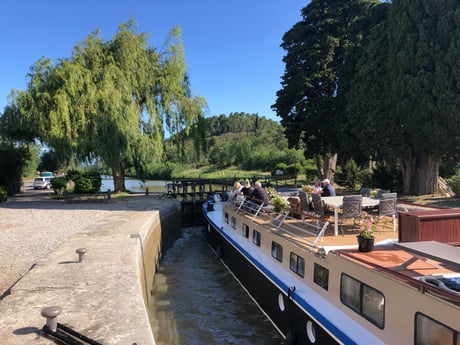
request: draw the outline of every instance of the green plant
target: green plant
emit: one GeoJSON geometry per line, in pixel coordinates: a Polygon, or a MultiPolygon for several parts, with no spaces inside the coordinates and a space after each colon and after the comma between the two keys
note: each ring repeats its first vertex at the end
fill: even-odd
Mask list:
{"type": "Polygon", "coordinates": [[[102,181],[99,173],[91,172],[82,173],[80,177],[74,179],[75,186],[74,189],[75,193],[82,194],[91,193],[95,193],[99,191],[102,184],[102,181]]]}
{"type": "Polygon", "coordinates": [[[51,184],[54,191],[56,195],[61,196],[64,192],[66,188],[67,184],[67,179],[64,177],[56,177],[52,179],[51,180],[51,184]]]}
{"type": "Polygon", "coordinates": [[[8,192],[6,188],[2,186],[0,186],[0,202],[4,202],[7,201],[8,196],[8,192]]]}
{"type": "Polygon", "coordinates": [[[270,202],[274,207],[275,212],[279,212],[285,209],[289,206],[289,203],[273,188],[268,186],[267,191],[268,195],[269,195],[270,202]]]}
{"type": "Polygon", "coordinates": [[[363,221],[360,226],[360,230],[359,235],[360,236],[363,238],[367,238],[369,239],[374,237],[373,234],[376,229],[376,225],[371,221],[370,220],[365,223],[363,221]]]}

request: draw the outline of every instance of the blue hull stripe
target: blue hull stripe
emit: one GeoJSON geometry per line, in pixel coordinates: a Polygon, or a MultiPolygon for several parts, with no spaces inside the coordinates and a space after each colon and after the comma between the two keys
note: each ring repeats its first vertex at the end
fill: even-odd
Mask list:
{"type": "MultiPolygon", "coordinates": [[[[207,220],[214,228],[217,231],[230,243],[236,248],[274,283],[282,291],[286,291],[289,287],[264,266],[259,263],[252,255],[245,250],[236,242],[224,232],[220,228],[213,220],[208,217],[208,210],[203,203],[202,210],[207,220]]],[[[300,299],[296,299],[298,304],[324,327],[335,337],[340,341],[346,344],[358,344],[350,338],[326,318],[316,309],[309,304],[305,299],[298,295],[295,295],[300,299]]]]}

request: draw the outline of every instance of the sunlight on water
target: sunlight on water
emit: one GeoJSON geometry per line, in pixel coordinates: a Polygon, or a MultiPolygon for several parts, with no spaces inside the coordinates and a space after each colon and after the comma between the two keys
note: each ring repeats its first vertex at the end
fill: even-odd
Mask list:
{"type": "Polygon", "coordinates": [[[283,340],[270,323],[213,253],[206,243],[201,232],[201,227],[183,229],[183,237],[175,242],[174,246],[166,253],[162,260],[154,282],[154,302],[152,308],[155,319],[152,324],[156,345],[201,345],[205,344],[214,345],[274,345],[283,344],[283,340]]]}

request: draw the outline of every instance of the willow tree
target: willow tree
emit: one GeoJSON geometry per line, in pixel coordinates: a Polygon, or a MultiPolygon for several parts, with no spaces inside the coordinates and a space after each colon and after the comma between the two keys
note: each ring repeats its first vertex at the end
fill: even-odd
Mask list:
{"type": "Polygon", "coordinates": [[[163,155],[164,134],[166,130],[173,135],[179,132],[188,133],[200,120],[206,102],[200,97],[193,98],[188,84],[182,43],[179,29],[172,30],[166,41],[163,52],[148,45],[148,34],[136,32],[133,20],[121,25],[112,40],[104,41],[99,37],[99,31],[95,31],[83,42],[74,47],[71,58],[52,63],[49,59],[40,59],[31,70],[27,91],[23,92],[14,102],[20,111],[23,121],[36,130],[36,137],[49,146],[57,150],[86,159],[101,158],[112,171],[115,191],[124,191],[125,167],[132,164],[140,174],[147,163],[153,159],[160,160],[163,155]]]}
{"type": "Polygon", "coordinates": [[[366,20],[371,8],[377,4],[378,0],[356,0],[348,1],[336,0],[324,1],[314,0],[302,10],[303,20],[295,24],[283,37],[282,47],[287,53],[283,60],[285,64],[285,72],[282,78],[282,89],[277,92],[277,101],[272,107],[281,118],[281,123],[286,129],[286,134],[290,147],[303,147],[307,158],[313,157],[317,163],[318,174],[323,177],[333,178],[337,160],[338,136],[338,127],[345,113],[342,106],[336,99],[345,63],[345,52],[352,46],[359,45],[362,37],[362,22],[366,20]]]}
{"type": "Polygon", "coordinates": [[[404,182],[404,192],[412,194],[428,194],[436,191],[440,158],[458,154],[460,133],[460,64],[458,57],[460,49],[460,29],[458,1],[452,0],[433,1],[413,0],[393,0],[391,7],[389,26],[389,79],[391,83],[391,95],[394,106],[393,113],[399,120],[402,143],[396,149],[400,157],[404,182]]]}

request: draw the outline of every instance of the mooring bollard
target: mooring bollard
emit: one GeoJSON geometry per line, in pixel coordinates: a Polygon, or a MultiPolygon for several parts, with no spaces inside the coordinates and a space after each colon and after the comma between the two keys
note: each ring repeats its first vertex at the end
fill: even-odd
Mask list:
{"type": "Polygon", "coordinates": [[[145,193],[146,196],[150,195],[149,194],[149,190],[150,189],[146,188],[145,193]]]}
{"type": "Polygon", "coordinates": [[[62,308],[58,306],[51,306],[43,309],[42,308],[41,315],[46,318],[46,325],[52,332],[56,332],[57,328],[57,316],[62,312],[62,308]]]}
{"type": "Polygon", "coordinates": [[[84,248],[79,248],[76,250],[76,254],[77,252],[79,256],[78,262],[83,262],[85,255],[85,253],[88,251],[84,248]]]}

